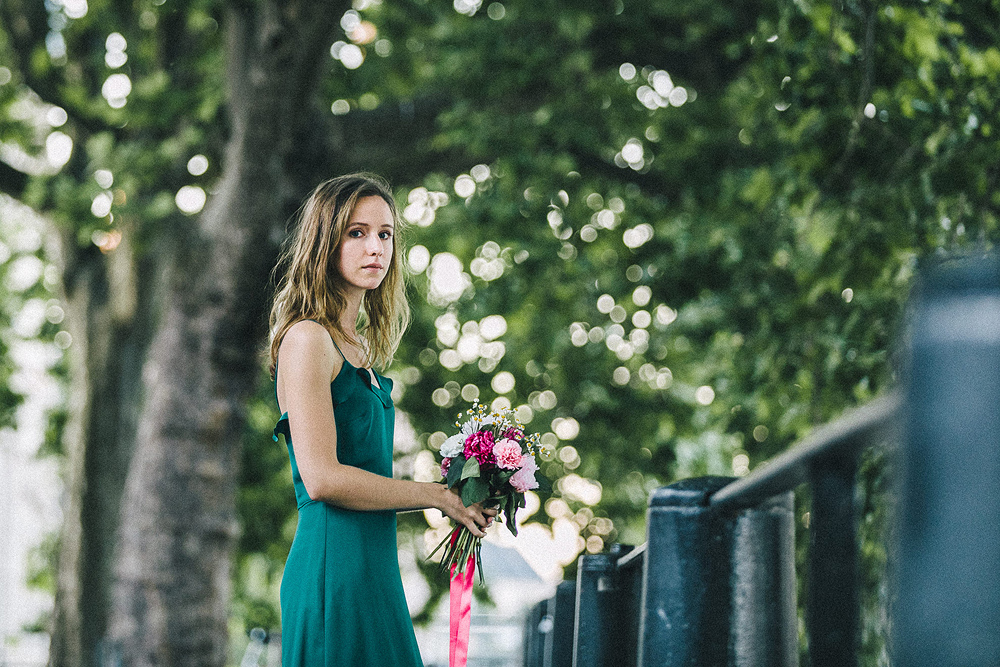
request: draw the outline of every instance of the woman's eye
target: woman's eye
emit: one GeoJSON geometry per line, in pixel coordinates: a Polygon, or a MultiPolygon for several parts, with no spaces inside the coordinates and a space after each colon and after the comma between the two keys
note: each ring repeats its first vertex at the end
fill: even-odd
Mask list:
{"type": "Polygon", "coordinates": [[[380,238],[384,240],[388,240],[392,236],[391,232],[385,231],[384,231],[380,233],[380,238]]]}
{"type": "Polygon", "coordinates": [[[359,238],[362,234],[361,230],[356,229],[348,231],[348,236],[352,237],[353,238],[359,238]]]}

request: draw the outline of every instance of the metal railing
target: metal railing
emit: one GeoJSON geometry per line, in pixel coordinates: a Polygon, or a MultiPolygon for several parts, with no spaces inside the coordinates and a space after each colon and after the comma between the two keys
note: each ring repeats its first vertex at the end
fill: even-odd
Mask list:
{"type": "Polygon", "coordinates": [[[708,477],[684,480],[652,492],[649,505],[646,543],[633,549],[616,545],[611,551],[579,558],[576,582],[562,582],[553,598],[536,605],[526,622],[524,667],[668,666],[675,667],[793,667],[799,664],[793,490],[804,483],[811,489],[806,614],[809,663],[814,667],[858,666],[860,642],[859,543],[856,492],[860,455],[865,448],[887,440],[901,444],[894,471],[898,504],[893,531],[899,538],[888,545],[895,577],[890,615],[892,664],[908,667],[975,667],[1000,664],[1000,262],[993,256],[946,262],[923,275],[910,311],[903,388],[844,414],[743,478],[708,477]]]}

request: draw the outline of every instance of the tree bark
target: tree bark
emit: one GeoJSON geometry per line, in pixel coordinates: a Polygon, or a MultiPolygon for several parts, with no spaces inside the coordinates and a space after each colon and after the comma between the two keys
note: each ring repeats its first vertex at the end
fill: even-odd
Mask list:
{"type": "MultiPolygon", "coordinates": [[[[91,664],[106,625],[112,554],[122,492],[134,439],[140,371],[153,317],[155,298],[150,294],[153,281],[138,282],[133,252],[127,236],[112,254],[103,256],[95,246],[79,249],[74,233],[63,231],[58,256],[63,275],[63,300],[67,310],[66,326],[73,339],[68,354],[70,368],[66,426],[62,440],[66,456],[65,478],[67,499],[61,533],[56,598],[50,658],[52,667],[72,667],[91,664]]],[[[152,276],[156,270],[147,263],[142,272],[152,276]]]]}
{"type": "Polygon", "coordinates": [[[124,665],[222,665],[226,663],[231,556],[238,530],[235,507],[239,441],[244,422],[243,405],[259,372],[261,344],[265,336],[268,280],[285,221],[304,192],[295,175],[309,170],[287,168],[297,154],[308,154],[303,127],[312,112],[311,103],[323,56],[346,5],[304,2],[231,3],[226,12],[230,132],[219,188],[189,234],[178,239],[167,261],[162,318],[149,348],[143,375],[143,406],[123,500],[116,553],[109,630],[111,645],[124,665]]]}

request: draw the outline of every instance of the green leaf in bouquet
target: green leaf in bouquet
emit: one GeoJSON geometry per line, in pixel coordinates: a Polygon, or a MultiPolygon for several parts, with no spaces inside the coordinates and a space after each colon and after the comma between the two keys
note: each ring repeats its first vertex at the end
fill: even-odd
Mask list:
{"type": "Polygon", "coordinates": [[[467,460],[462,468],[461,477],[462,480],[472,478],[476,478],[480,477],[480,467],[477,459],[473,457],[467,460]]]}
{"type": "Polygon", "coordinates": [[[496,486],[503,489],[505,485],[509,484],[509,481],[513,475],[518,471],[515,470],[500,470],[496,475],[496,486]]]}
{"type": "Polygon", "coordinates": [[[475,503],[481,502],[487,498],[489,494],[489,486],[485,481],[478,477],[471,477],[464,481],[461,490],[461,497],[465,506],[469,506],[475,503]]]}
{"type": "Polygon", "coordinates": [[[464,466],[466,461],[462,454],[452,459],[446,479],[447,485],[449,489],[454,487],[461,479],[464,466]]]}
{"type": "Polygon", "coordinates": [[[515,494],[511,494],[506,497],[504,505],[504,512],[506,520],[506,526],[515,537],[517,534],[516,518],[517,502],[515,494]]]}

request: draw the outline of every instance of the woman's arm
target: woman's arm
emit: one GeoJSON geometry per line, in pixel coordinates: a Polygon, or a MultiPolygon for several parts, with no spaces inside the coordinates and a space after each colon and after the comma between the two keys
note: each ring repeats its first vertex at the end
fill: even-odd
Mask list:
{"type": "Polygon", "coordinates": [[[334,347],[329,334],[322,325],[309,320],[296,323],[286,333],[279,347],[279,364],[278,391],[281,402],[287,411],[293,449],[303,483],[310,498],[353,510],[395,510],[436,508],[480,537],[496,513],[496,509],[484,509],[480,503],[466,508],[457,493],[440,484],[391,479],[352,466],[341,464],[337,457],[337,438],[330,386],[331,381],[340,371],[344,360],[334,347]]]}

